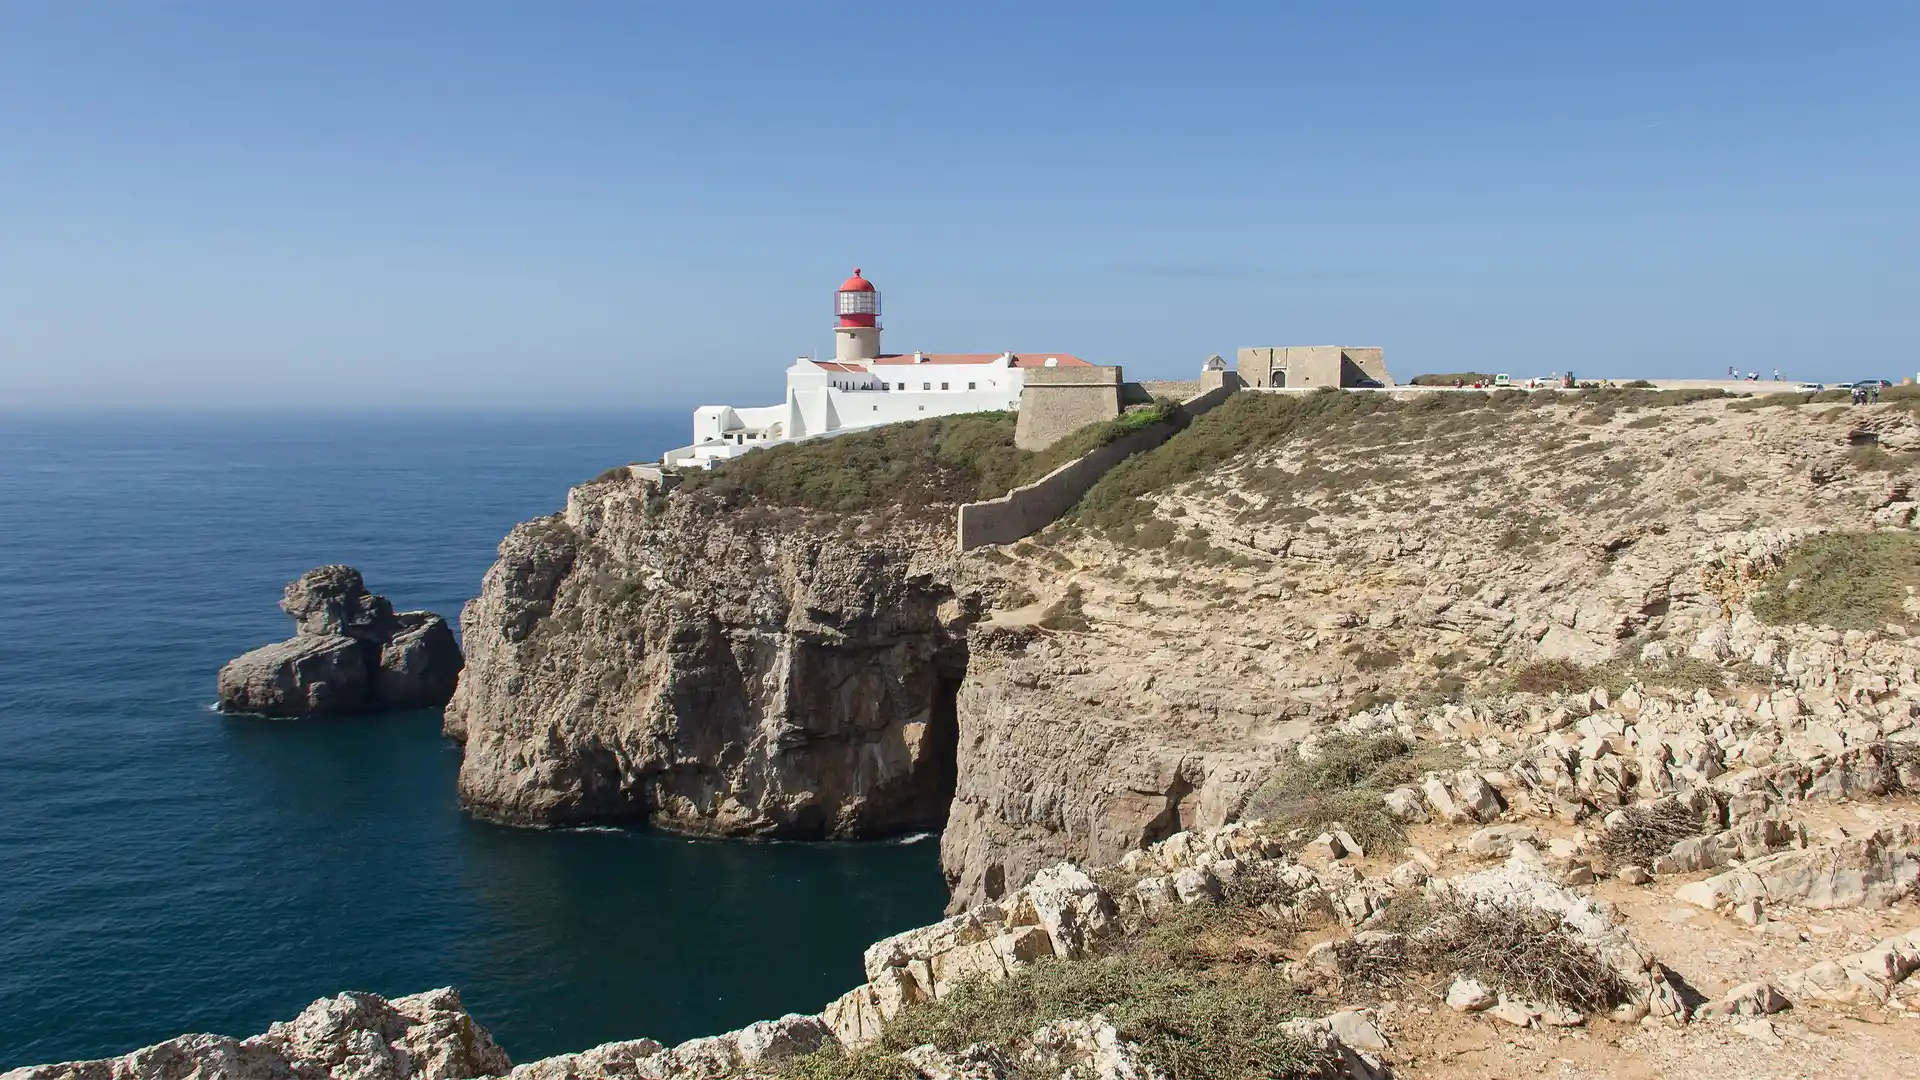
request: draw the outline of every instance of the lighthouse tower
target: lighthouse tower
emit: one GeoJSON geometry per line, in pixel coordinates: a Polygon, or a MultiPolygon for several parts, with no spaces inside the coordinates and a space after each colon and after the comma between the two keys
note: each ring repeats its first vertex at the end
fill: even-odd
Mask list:
{"type": "Polygon", "coordinates": [[[835,359],[843,363],[864,363],[880,357],[880,295],[872,284],[861,276],[861,271],[856,267],[852,277],[843,282],[836,293],[835,313],[838,320],[835,329],[835,359]]]}

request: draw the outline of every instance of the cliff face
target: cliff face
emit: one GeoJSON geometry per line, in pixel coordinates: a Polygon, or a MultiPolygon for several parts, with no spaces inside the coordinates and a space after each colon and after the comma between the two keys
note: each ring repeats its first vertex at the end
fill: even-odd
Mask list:
{"type": "MultiPolygon", "coordinates": [[[[1246,451],[1142,497],[1130,539],[1100,526],[957,556],[948,511],[823,517],[621,479],[577,488],[565,514],[515,528],[464,620],[469,665],[447,714],[449,734],[467,741],[460,793],[475,814],[521,824],[651,819],[670,828],[722,835],[857,837],[944,826],[942,854],[956,909],[1001,897],[1059,858],[1101,863],[1179,830],[1228,822],[1286,747],[1321,723],[1380,700],[1454,700],[1495,689],[1519,666],[1540,659],[1634,662],[1650,671],[1693,652],[1719,659],[1740,588],[1716,552],[1765,524],[1782,534],[1908,525],[1914,514],[1905,467],[1920,431],[1904,411],[1741,410],[1718,400],[1641,411],[1557,403],[1521,409],[1446,400],[1250,440],[1246,451]]],[[[1197,428],[1248,427],[1252,397],[1201,419],[1197,428]]],[[[1145,458],[1188,454],[1181,436],[1145,458]]]]}
{"type": "Polygon", "coordinates": [[[1154,671],[1166,657],[1129,656],[1105,640],[1077,635],[1064,640],[1015,620],[978,627],[972,636],[973,661],[957,702],[960,719],[959,782],[942,841],[942,859],[953,894],[950,911],[1002,897],[1054,862],[1106,863],[1186,828],[1218,826],[1231,818],[1270,761],[1267,754],[1237,739],[1215,738],[1224,715],[1235,710],[1217,695],[1179,702],[1181,677],[1154,671]]]}
{"type": "Polygon", "coordinates": [[[808,838],[874,836],[942,825],[953,786],[953,694],[966,665],[961,636],[979,601],[955,586],[944,558],[953,542],[911,522],[843,530],[836,523],[732,509],[704,496],[668,496],[642,481],[616,479],[574,489],[565,514],[516,527],[462,618],[470,665],[446,713],[448,735],[466,741],[459,793],[477,815],[520,825],[644,819],[687,832],[808,838]]]}

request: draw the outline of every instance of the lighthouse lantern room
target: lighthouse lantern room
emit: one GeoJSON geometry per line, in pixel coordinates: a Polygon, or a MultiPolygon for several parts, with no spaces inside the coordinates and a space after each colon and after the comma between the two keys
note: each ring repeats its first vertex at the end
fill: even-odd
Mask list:
{"type": "Polygon", "coordinates": [[[872,360],[880,356],[880,328],[878,318],[881,308],[880,295],[871,282],[866,281],[857,267],[852,276],[840,285],[835,297],[835,312],[837,319],[835,330],[835,359],[843,363],[855,363],[872,360]]]}

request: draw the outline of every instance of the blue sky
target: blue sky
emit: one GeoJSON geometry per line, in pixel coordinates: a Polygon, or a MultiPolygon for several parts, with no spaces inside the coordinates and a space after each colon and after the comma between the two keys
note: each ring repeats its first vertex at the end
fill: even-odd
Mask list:
{"type": "Polygon", "coordinates": [[[839,4],[835,3],[176,3],[0,2],[0,405],[640,407],[771,400],[792,355],[830,349],[830,290],[857,264],[883,289],[890,349],[1068,351],[1145,376],[1190,375],[1210,352],[1288,343],[1382,344],[1396,374],[1471,369],[1622,377],[1711,375],[1733,364],[1805,378],[1903,377],[1920,369],[1920,5],[1908,3],[839,4]]]}

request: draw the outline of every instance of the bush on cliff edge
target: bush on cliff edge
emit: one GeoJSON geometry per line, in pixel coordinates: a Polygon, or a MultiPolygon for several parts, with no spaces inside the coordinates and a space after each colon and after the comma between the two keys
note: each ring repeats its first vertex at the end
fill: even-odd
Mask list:
{"type": "Polygon", "coordinates": [[[734,506],[749,501],[765,506],[789,507],[844,514],[895,508],[910,511],[995,497],[1011,488],[1029,454],[1013,447],[1015,416],[1010,412],[953,415],[762,449],[704,470],[686,472],[682,491],[712,495],[734,506]]]}
{"type": "Polygon", "coordinates": [[[1889,623],[1905,625],[1913,620],[1905,606],[1909,588],[1920,588],[1920,540],[1905,532],[1839,533],[1811,537],[1799,543],[1751,602],[1755,616],[1770,624],[1828,625],[1841,629],[1877,630],[1889,623]]]}

